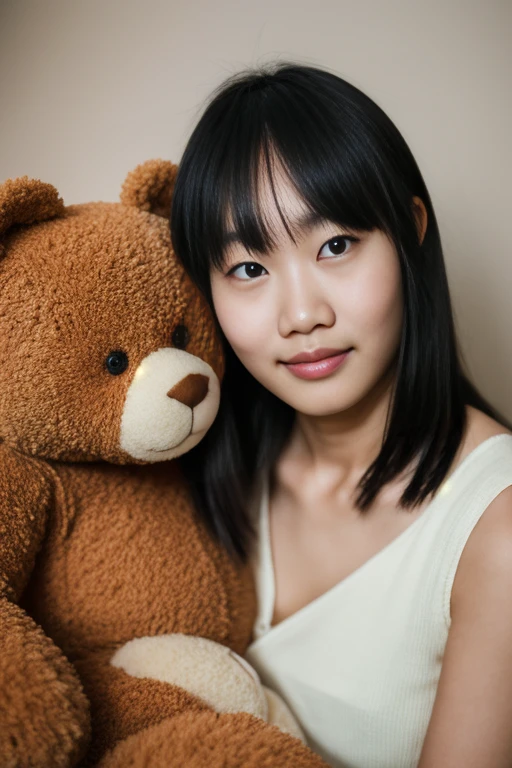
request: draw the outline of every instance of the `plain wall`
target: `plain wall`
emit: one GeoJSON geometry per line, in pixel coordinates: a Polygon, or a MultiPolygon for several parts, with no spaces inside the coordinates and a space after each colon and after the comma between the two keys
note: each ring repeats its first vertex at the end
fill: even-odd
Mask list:
{"type": "Polygon", "coordinates": [[[512,264],[510,240],[512,159],[511,154],[512,1],[506,0],[316,0],[214,0],[145,0],[0,0],[0,180],[26,174],[54,184],[68,203],[100,199],[116,200],[125,174],[143,160],[161,156],[178,162],[187,138],[210,91],[227,76],[247,66],[278,57],[328,67],[367,92],[393,119],[414,153],[432,197],[441,230],[460,339],[473,379],[492,403],[512,419],[512,264]]]}

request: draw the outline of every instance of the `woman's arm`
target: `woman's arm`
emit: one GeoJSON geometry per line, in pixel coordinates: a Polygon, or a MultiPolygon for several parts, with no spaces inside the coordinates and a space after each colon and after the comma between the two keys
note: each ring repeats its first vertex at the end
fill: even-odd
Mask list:
{"type": "Polygon", "coordinates": [[[451,603],[452,619],[436,698],[418,768],[511,768],[512,764],[512,486],[500,494],[487,509],[471,534],[460,559],[452,590],[451,603]]]}

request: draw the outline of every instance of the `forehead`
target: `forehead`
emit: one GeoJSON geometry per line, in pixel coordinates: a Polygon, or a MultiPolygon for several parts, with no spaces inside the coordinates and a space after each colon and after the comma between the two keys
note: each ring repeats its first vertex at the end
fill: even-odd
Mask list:
{"type": "MultiPolygon", "coordinates": [[[[260,163],[257,177],[254,184],[253,203],[257,217],[276,241],[287,240],[291,237],[299,239],[310,231],[313,227],[326,223],[325,219],[309,207],[299,193],[288,175],[280,163],[274,162],[269,168],[260,163]]],[[[225,245],[240,243],[243,239],[238,231],[232,209],[227,210],[227,225],[224,239],[225,245]]]]}
{"type": "Polygon", "coordinates": [[[286,219],[293,220],[308,210],[304,200],[299,195],[289,176],[280,163],[275,163],[268,169],[261,169],[258,176],[258,201],[262,211],[273,220],[279,218],[279,209],[286,219]]]}

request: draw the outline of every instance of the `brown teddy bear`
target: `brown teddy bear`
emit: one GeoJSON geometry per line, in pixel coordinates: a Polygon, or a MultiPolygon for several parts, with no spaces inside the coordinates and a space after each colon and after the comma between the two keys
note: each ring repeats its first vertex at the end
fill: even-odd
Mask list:
{"type": "Polygon", "coordinates": [[[91,765],[207,767],[226,766],[325,766],[301,741],[285,731],[300,735],[290,714],[277,698],[262,689],[252,669],[240,658],[250,641],[255,612],[255,597],[250,568],[229,558],[195,513],[176,457],[192,448],[207,431],[217,412],[223,357],[210,312],[173,256],[167,220],[176,166],[157,160],[141,165],[125,180],[120,203],[96,203],[66,207],[52,186],[24,178],[0,185],[0,767],[91,765]]]}

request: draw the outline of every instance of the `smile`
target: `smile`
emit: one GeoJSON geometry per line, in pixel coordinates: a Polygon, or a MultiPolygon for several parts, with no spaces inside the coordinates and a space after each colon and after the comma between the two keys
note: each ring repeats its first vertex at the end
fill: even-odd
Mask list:
{"type": "Polygon", "coordinates": [[[312,380],[327,377],[341,366],[345,361],[352,350],[351,348],[343,351],[325,350],[318,350],[312,353],[304,353],[293,358],[288,363],[282,363],[291,373],[299,378],[312,380]],[[323,356],[319,357],[320,353],[323,356]]]}

